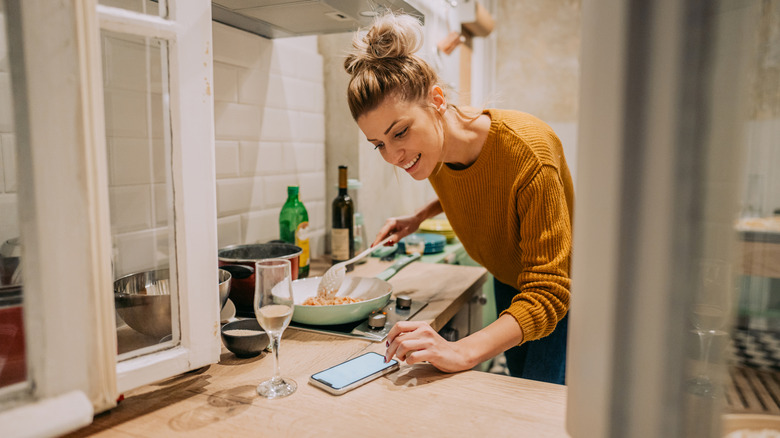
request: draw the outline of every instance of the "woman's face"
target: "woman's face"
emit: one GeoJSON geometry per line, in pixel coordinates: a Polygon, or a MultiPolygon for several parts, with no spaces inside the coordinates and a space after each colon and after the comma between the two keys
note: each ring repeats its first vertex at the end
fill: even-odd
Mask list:
{"type": "Polygon", "coordinates": [[[430,107],[424,107],[418,103],[405,101],[392,95],[387,97],[377,108],[364,114],[357,119],[358,126],[387,162],[403,169],[416,180],[426,179],[435,169],[441,159],[443,140],[441,120],[430,107]]]}

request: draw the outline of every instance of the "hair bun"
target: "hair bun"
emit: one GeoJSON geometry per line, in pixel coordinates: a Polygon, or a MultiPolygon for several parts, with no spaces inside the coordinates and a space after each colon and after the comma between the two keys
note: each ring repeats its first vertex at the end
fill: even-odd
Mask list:
{"type": "Polygon", "coordinates": [[[413,17],[408,15],[397,15],[390,13],[382,16],[373,24],[363,39],[367,56],[374,59],[391,58],[397,58],[411,55],[416,52],[422,47],[423,33],[421,23],[413,17]]]}

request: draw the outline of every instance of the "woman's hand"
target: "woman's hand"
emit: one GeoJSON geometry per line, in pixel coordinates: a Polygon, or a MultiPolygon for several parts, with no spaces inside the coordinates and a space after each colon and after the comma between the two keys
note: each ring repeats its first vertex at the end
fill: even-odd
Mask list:
{"type": "Polygon", "coordinates": [[[389,236],[392,239],[388,242],[388,246],[398,242],[404,237],[415,232],[419,227],[422,221],[416,214],[401,217],[389,218],[376,236],[375,240],[372,244],[372,246],[376,245],[389,236]]]}
{"type": "Polygon", "coordinates": [[[444,372],[454,372],[467,370],[476,365],[470,358],[467,351],[457,342],[450,342],[441,337],[429,324],[422,322],[402,321],[395,324],[388,334],[385,360],[388,361],[394,356],[410,365],[422,362],[428,362],[438,369],[444,372]]]}

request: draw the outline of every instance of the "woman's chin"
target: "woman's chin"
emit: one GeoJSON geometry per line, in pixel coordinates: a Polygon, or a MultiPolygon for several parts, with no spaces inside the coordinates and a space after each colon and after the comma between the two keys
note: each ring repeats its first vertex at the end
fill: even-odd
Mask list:
{"type": "Polygon", "coordinates": [[[423,169],[413,169],[412,173],[407,171],[407,173],[414,179],[420,181],[427,179],[430,175],[430,172],[428,172],[423,169]]]}

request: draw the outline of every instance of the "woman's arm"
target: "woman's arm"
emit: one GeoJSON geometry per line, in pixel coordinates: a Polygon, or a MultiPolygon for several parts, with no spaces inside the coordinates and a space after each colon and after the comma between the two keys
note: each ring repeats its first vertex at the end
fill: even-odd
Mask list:
{"type": "Polygon", "coordinates": [[[396,243],[406,236],[414,232],[418,229],[421,222],[427,219],[443,212],[443,210],[438,198],[435,198],[412,215],[390,218],[386,222],[375,238],[372,246],[377,244],[389,236],[392,238],[389,244],[396,243]]]}
{"type": "Polygon", "coordinates": [[[429,362],[438,369],[445,372],[456,372],[470,369],[482,362],[491,358],[523,341],[523,332],[516,320],[510,315],[503,315],[491,324],[475,333],[455,342],[446,341],[427,323],[406,321],[397,323],[388,334],[387,348],[385,360],[389,361],[394,355],[408,364],[413,364],[421,362],[429,362]]]}

